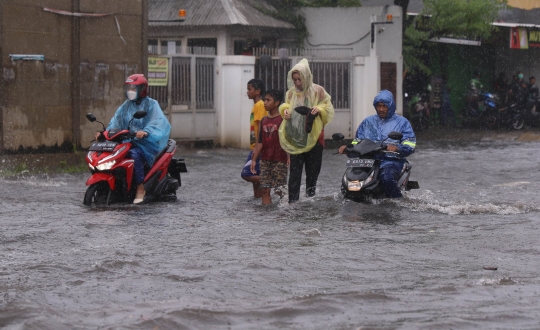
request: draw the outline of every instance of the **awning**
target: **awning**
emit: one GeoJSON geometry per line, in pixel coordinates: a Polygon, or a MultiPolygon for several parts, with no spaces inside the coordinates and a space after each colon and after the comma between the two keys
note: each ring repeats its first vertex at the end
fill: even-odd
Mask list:
{"type": "Polygon", "coordinates": [[[540,25],[533,24],[517,23],[496,22],[491,23],[491,24],[495,26],[508,27],[533,27],[540,28],[540,25]]]}
{"type": "Polygon", "coordinates": [[[435,38],[429,39],[429,41],[443,43],[455,44],[466,45],[480,46],[482,42],[475,40],[463,39],[459,39],[446,37],[442,37],[440,38],[435,38]]]}

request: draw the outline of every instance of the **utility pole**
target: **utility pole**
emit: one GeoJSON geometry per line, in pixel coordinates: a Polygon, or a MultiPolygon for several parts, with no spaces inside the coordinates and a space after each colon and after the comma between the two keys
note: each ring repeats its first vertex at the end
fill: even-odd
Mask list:
{"type": "Polygon", "coordinates": [[[402,35],[406,34],[405,33],[406,22],[407,12],[409,1],[410,0],[394,0],[394,5],[400,6],[402,9],[402,35]]]}
{"type": "MultiPolygon", "coordinates": [[[[80,141],[80,135],[81,131],[80,124],[81,101],[80,88],[81,84],[80,77],[80,18],[76,16],[72,16],[71,55],[71,89],[72,121],[72,142],[75,148],[79,148],[81,144],[80,141]]],[[[72,12],[80,12],[80,0],[72,0],[72,12]]]]}

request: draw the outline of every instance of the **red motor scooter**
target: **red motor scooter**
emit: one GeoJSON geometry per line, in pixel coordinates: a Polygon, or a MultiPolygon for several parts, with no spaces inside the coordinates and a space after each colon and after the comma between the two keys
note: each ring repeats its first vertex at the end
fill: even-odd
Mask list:
{"type": "MultiPolygon", "coordinates": [[[[89,206],[102,204],[107,205],[113,202],[132,202],[135,196],[136,188],[133,182],[134,160],[126,157],[132,145],[130,140],[137,134],[129,131],[130,121],[127,129],[115,129],[105,130],[105,125],[97,120],[95,116],[89,112],[86,116],[89,121],[101,123],[103,127],[103,131],[97,141],[93,142],[86,157],[89,168],[92,174],[86,183],[88,187],[84,197],[84,204],[89,206]]],[[[176,142],[170,138],[167,145],[156,157],[152,167],[145,169],[144,187],[146,191],[145,202],[154,201],[176,201],[176,191],[181,185],[181,172],[188,172],[184,160],[173,158],[176,148],[176,142]]],[[[145,117],[147,112],[139,109],[134,115],[132,119],[139,119],[145,117]]]]}

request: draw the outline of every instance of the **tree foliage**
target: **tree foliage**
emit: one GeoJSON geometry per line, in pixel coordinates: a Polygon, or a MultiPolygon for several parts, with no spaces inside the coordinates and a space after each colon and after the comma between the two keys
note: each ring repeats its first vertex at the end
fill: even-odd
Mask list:
{"type": "MultiPolygon", "coordinates": [[[[475,39],[484,39],[489,37],[495,28],[491,23],[497,19],[500,5],[507,0],[423,0],[424,7],[420,15],[405,21],[403,40],[403,47],[404,67],[409,71],[420,71],[427,74],[432,74],[426,61],[430,46],[429,38],[449,37],[475,39]]],[[[396,4],[400,3],[407,5],[409,1],[399,0],[393,0],[396,4]]]]}
{"type": "Polygon", "coordinates": [[[471,38],[485,38],[489,37],[494,27],[491,23],[497,19],[499,6],[501,2],[497,0],[424,0],[424,8],[421,14],[424,17],[431,17],[427,20],[427,26],[431,31],[433,37],[449,36],[471,38]]]}

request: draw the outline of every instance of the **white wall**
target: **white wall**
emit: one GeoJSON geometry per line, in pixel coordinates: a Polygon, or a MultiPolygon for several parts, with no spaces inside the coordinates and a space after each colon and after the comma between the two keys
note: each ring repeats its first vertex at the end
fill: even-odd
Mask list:
{"type": "Polygon", "coordinates": [[[385,22],[387,13],[393,15],[393,24],[375,25],[375,41],[377,48],[376,55],[381,57],[382,61],[394,62],[401,55],[402,39],[401,26],[402,22],[401,7],[397,6],[383,6],[379,7],[317,8],[302,8],[301,13],[306,19],[306,25],[309,35],[304,45],[307,48],[353,48],[353,56],[371,56],[371,22],[385,22]],[[384,31],[379,32],[383,27],[384,31]]]}
{"type": "Polygon", "coordinates": [[[403,93],[402,86],[403,69],[402,50],[402,23],[401,6],[381,6],[379,7],[339,8],[302,8],[301,12],[306,19],[306,25],[310,35],[304,44],[305,48],[352,48],[354,57],[348,59],[352,61],[351,86],[351,118],[348,128],[344,120],[338,120],[328,125],[328,132],[340,131],[347,137],[353,137],[358,126],[364,118],[375,113],[372,103],[374,97],[380,90],[380,62],[391,62],[396,63],[396,93],[395,97],[397,108],[396,113],[402,114],[403,93]],[[392,24],[378,24],[374,25],[375,36],[373,46],[371,40],[371,22],[386,22],[387,13],[393,16],[392,24]]]}
{"type": "Polygon", "coordinates": [[[218,143],[222,146],[245,148],[250,148],[250,139],[249,135],[250,127],[250,116],[253,105],[253,101],[249,99],[246,94],[248,81],[254,78],[254,73],[255,57],[249,56],[216,56],[216,84],[215,88],[216,96],[216,108],[218,119],[218,143]]]}

